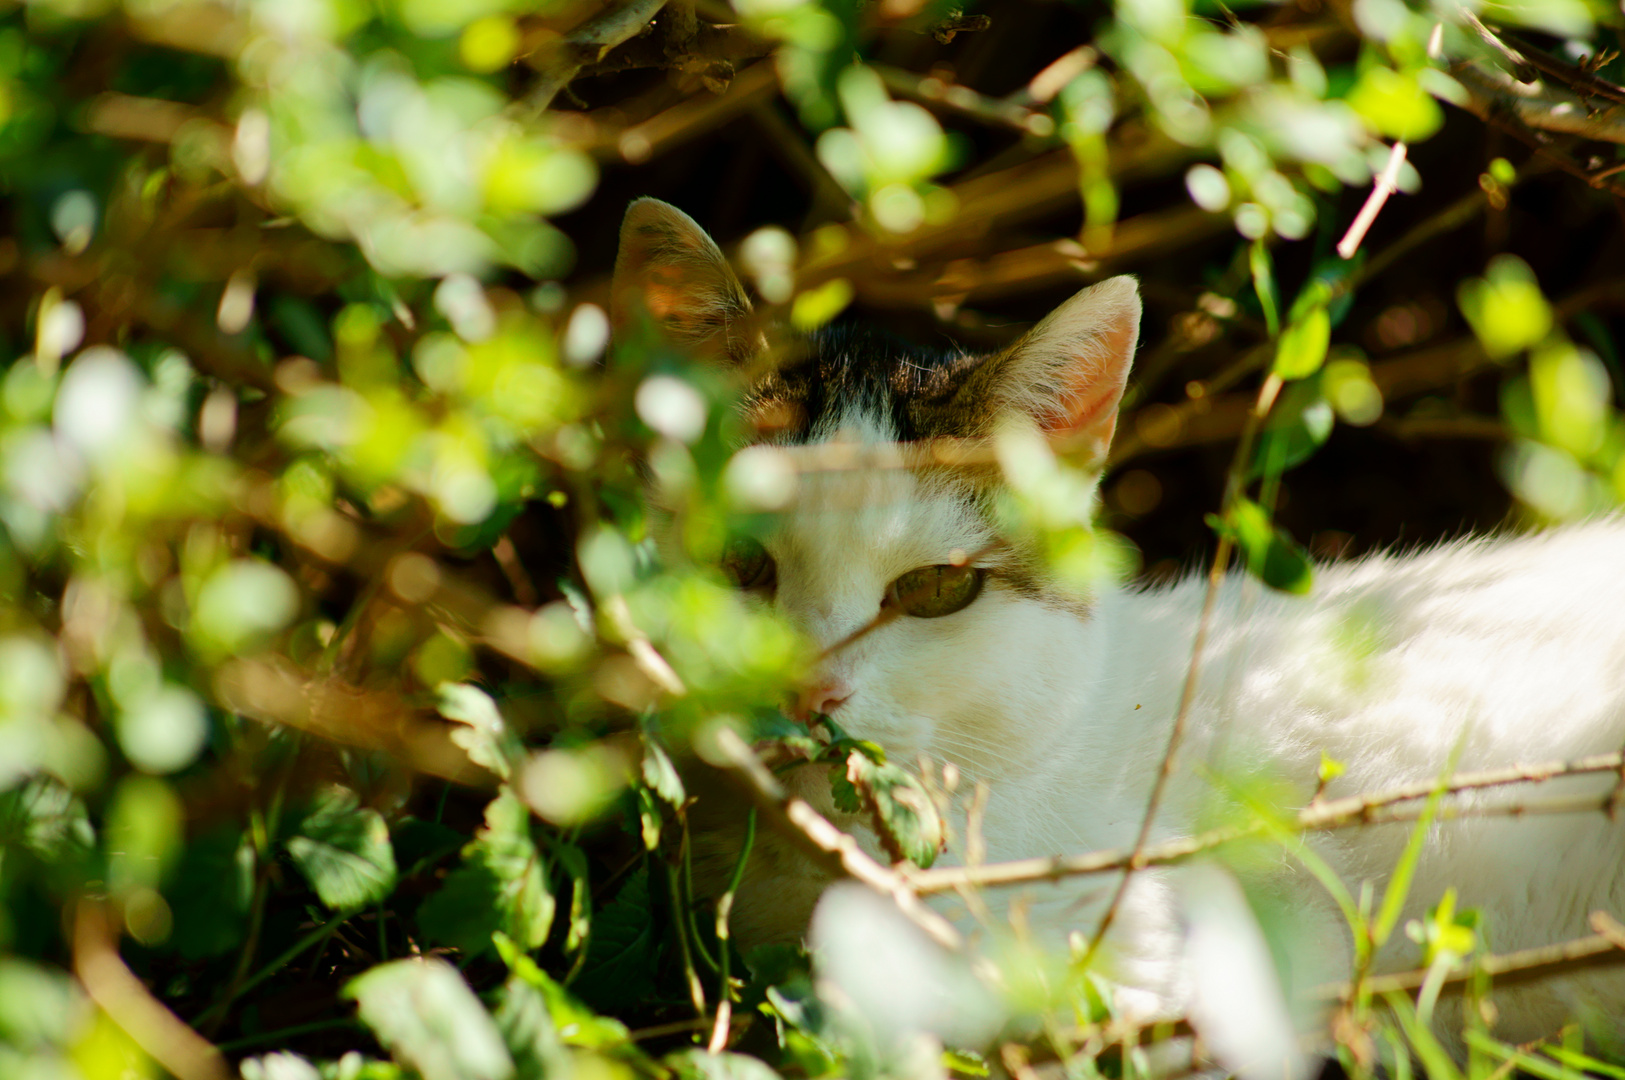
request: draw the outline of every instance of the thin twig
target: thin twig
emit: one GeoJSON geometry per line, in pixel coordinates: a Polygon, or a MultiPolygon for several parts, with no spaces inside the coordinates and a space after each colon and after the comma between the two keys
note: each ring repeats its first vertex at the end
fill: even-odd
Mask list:
{"type": "Polygon", "coordinates": [[[719,946],[719,1001],[712,1033],[707,1048],[708,1052],[714,1054],[722,1052],[728,1045],[732,1010],[732,989],[730,985],[730,919],[732,907],[754,844],[758,810],[753,807],[747,815],[745,833],[738,858],[727,889],[717,903],[715,927],[719,946]]]}
{"type": "MultiPolygon", "coordinates": [[[[1590,923],[1598,932],[1590,936],[1504,954],[1484,956],[1454,965],[1444,979],[1445,990],[1458,992],[1481,971],[1501,986],[1516,985],[1588,968],[1625,963],[1625,928],[1605,912],[1597,911],[1591,914],[1590,923]]],[[[1366,979],[1362,988],[1374,995],[1420,990],[1430,971],[1425,968],[1366,979]]],[[[1341,982],[1313,988],[1307,995],[1312,1001],[1347,1001],[1353,988],[1349,983],[1341,982]]]]}
{"type": "Polygon", "coordinates": [[[1374,182],[1373,187],[1364,204],[1337,247],[1338,254],[1345,260],[1352,258],[1386,202],[1397,188],[1399,173],[1406,159],[1407,147],[1404,141],[1397,141],[1393,144],[1387,164],[1374,182]]]}
{"type": "MultiPolygon", "coordinates": [[[[1114,921],[1134,871],[1141,866],[1163,793],[1172,774],[1196,693],[1206,641],[1221,585],[1227,574],[1233,543],[1230,532],[1220,531],[1218,546],[1209,571],[1207,586],[1178,707],[1161,764],[1154,782],[1129,862],[1124,868],[1115,891],[1088,944],[1083,961],[1086,965],[1095,955],[1114,921]]],[[[1281,378],[1271,373],[1261,386],[1255,406],[1250,412],[1230,468],[1220,514],[1225,514],[1241,494],[1242,484],[1256,434],[1280,390],[1281,378]]]]}
{"type": "Polygon", "coordinates": [[[744,783],[759,809],[831,874],[851,876],[880,894],[890,897],[903,914],[940,945],[957,951],[964,945],[960,933],[944,918],[921,903],[906,876],[879,863],[860,848],[855,839],[834,825],[803,800],[790,794],[744,741],[729,728],[720,728],[715,738],[727,768],[744,783]]]}
{"type": "MultiPolygon", "coordinates": [[[[1136,850],[1112,849],[1080,855],[1038,858],[963,867],[905,871],[916,893],[923,895],[968,886],[1001,886],[1046,881],[1131,867],[1139,854],[1139,865],[1159,865],[1180,862],[1196,854],[1264,831],[1263,825],[1224,827],[1136,850]]],[[[1424,799],[1440,786],[1428,779],[1380,791],[1312,803],[1298,812],[1288,827],[1298,831],[1325,831],[1357,825],[1387,824],[1413,820],[1417,814],[1393,811],[1398,804],[1424,799]]],[[[1625,767],[1625,753],[1617,752],[1571,760],[1519,765],[1459,774],[1442,787],[1447,795],[1526,783],[1537,784],[1556,778],[1616,772],[1625,767]]],[[[1552,803],[1475,807],[1465,811],[1444,808],[1440,814],[1441,821],[1468,816],[1525,816],[1538,813],[1570,813],[1603,810],[1612,795],[1552,803]]]]}
{"type": "Polygon", "coordinates": [[[987,97],[968,87],[949,83],[933,76],[925,76],[883,64],[871,64],[886,86],[895,94],[940,107],[987,124],[1012,129],[1039,137],[1052,136],[1055,130],[1054,122],[1049,116],[1010,101],[987,97]]]}

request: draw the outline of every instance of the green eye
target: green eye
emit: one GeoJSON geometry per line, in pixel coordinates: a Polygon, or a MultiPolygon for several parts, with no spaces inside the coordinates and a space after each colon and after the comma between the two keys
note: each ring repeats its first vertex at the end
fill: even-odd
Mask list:
{"type": "Polygon", "coordinates": [[[924,618],[934,618],[953,614],[965,608],[976,599],[981,590],[985,574],[981,568],[940,564],[917,568],[901,576],[893,582],[888,591],[888,602],[897,606],[907,615],[924,618]]]}
{"type": "Polygon", "coordinates": [[[724,550],[721,567],[738,588],[746,590],[770,587],[776,580],[776,566],[771,556],[759,542],[749,537],[736,537],[729,540],[724,550]]]}

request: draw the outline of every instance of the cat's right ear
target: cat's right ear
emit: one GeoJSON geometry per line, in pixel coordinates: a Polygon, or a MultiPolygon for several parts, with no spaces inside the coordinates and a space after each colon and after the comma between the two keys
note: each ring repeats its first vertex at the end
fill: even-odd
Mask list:
{"type": "Polygon", "coordinates": [[[983,390],[996,413],[1023,414],[1037,421],[1046,434],[1058,438],[1091,463],[1103,465],[1114,433],[1118,410],[1138,340],[1141,305],[1136,279],[1122,274],[1081,291],[1052,312],[1012,348],[988,365],[983,390]]]}
{"type": "Polygon", "coordinates": [[[760,347],[759,332],[753,332],[751,306],[743,288],[720,249],[694,220],[674,206],[652,198],[640,198],[630,205],[623,220],[612,284],[611,321],[619,337],[647,314],[677,347],[712,362],[735,364],[745,361],[760,347]]]}

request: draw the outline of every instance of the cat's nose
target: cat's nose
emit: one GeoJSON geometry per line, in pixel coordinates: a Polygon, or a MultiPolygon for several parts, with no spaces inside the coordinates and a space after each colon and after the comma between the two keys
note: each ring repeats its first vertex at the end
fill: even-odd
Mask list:
{"type": "Polygon", "coordinates": [[[799,695],[794,707],[795,719],[803,723],[809,722],[812,716],[832,713],[854,693],[849,683],[842,678],[830,678],[819,681],[799,695]]]}

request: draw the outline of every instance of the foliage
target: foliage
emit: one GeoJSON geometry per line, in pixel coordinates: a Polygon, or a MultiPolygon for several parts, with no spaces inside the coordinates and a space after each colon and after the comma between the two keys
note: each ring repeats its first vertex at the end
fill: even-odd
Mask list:
{"type": "MultiPolygon", "coordinates": [[[[958,6],[920,0],[634,0],[33,0],[0,4],[0,275],[0,768],[0,1075],[24,1077],[221,1076],[227,1058],[248,1079],[983,1075],[1059,1056],[1076,1075],[1133,1075],[1148,1067],[1140,1034],[1124,1031],[1092,948],[1064,958],[1013,945],[997,998],[967,968],[920,966],[915,977],[1007,1027],[893,1030],[816,992],[804,955],[782,948],[739,957],[727,929],[738,870],[715,912],[691,881],[687,769],[739,731],[830,769],[841,808],[874,826],[885,854],[923,867],[956,842],[939,812],[954,780],[825,727],[790,728],[777,706],[817,658],[789,625],[742,600],[714,568],[730,536],[761,527],[796,476],[738,445],[735,380],[631,325],[606,359],[615,228],[631,196],[656,193],[707,214],[769,316],[806,330],[844,311],[996,348],[1082,283],[1112,271],[1143,275],[1146,336],[1094,532],[1090,474],[1042,441],[999,443],[1010,521],[1038,536],[1059,574],[1081,585],[1135,566],[1164,577],[1216,543],[1271,587],[1305,592],[1322,557],[1505,518],[1547,520],[1580,516],[1625,500],[1625,422],[1619,414],[1620,182],[1619,9],[1590,0],[1484,6],[1381,0],[1230,7],[1200,0],[958,6]],[[1331,248],[1380,173],[1398,189],[1351,260],[1331,248]],[[1579,103],[1545,112],[1509,97],[1508,49],[1554,94],[1579,103]]],[[[1409,930],[1428,978],[1415,998],[1362,986],[1365,959],[1395,931],[1426,817],[1379,906],[1331,874],[1258,784],[1236,797],[1236,814],[1319,876],[1346,913],[1360,969],[1331,1040],[1350,1073],[1438,1076],[1620,1074],[1569,1030],[1538,1046],[1506,1047],[1469,1008],[1458,1063],[1429,1027],[1443,978],[1484,945],[1451,893],[1409,930]]],[[[887,996],[906,1003],[909,967],[887,996]]]]}

